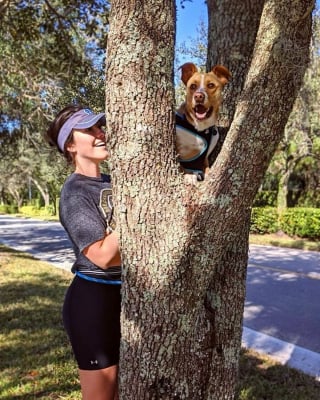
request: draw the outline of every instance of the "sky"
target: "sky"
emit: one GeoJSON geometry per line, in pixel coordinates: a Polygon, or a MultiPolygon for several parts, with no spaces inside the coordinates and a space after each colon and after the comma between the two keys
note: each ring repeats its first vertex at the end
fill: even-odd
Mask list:
{"type": "MultiPolygon", "coordinates": [[[[184,1],[184,10],[180,4],[180,0],[176,0],[177,4],[177,23],[176,42],[178,46],[183,42],[187,42],[196,37],[197,33],[197,28],[201,20],[207,25],[207,7],[204,0],[200,0],[184,1]]],[[[320,0],[316,0],[316,4],[317,8],[320,8],[320,0]]]]}
{"type": "Polygon", "coordinates": [[[177,0],[177,14],[176,41],[177,45],[181,45],[181,43],[190,41],[191,39],[196,37],[198,28],[201,20],[207,24],[207,7],[204,0],[200,0],[186,1],[184,4],[184,8],[182,8],[180,4],[180,0],[177,0]]]}

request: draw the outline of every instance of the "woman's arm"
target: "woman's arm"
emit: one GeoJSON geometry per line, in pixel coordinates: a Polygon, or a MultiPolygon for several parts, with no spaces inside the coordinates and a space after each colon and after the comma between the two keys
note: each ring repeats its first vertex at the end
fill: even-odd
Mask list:
{"type": "Polygon", "coordinates": [[[111,233],[106,235],[104,239],[98,241],[93,243],[88,246],[83,250],[83,254],[93,263],[103,269],[106,269],[110,267],[117,266],[121,266],[121,259],[120,255],[118,237],[117,233],[114,231],[111,233]]]}

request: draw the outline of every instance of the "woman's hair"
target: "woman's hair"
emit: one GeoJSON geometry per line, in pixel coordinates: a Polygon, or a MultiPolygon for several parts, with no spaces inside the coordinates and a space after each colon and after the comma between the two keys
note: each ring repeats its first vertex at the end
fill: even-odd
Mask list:
{"type": "Polygon", "coordinates": [[[71,132],[64,145],[64,152],[60,149],[57,142],[59,133],[61,128],[68,119],[75,113],[86,107],[79,105],[68,105],[58,113],[54,120],[51,123],[46,133],[45,137],[48,143],[52,146],[56,147],[60,153],[62,153],[68,162],[73,162],[72,158],[70,154],[66,149],[68,145],[72,140],[73,135],[71,132]]]}

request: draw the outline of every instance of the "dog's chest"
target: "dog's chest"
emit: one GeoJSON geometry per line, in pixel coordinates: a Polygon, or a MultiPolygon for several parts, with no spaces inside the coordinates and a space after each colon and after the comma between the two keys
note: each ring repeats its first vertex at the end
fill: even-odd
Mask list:
{"type": "Polygon", "coordinates": [[[200,156],[207,148],[207,144],[206,140],[202,137],[180,126],[176,126],[177,144],[176,142],[179,160],[184,161],[194,159],[200,156]]]}
{"type": "Polygon", "coordinates": [[[193,161],[206,156],[210,154],[214,148],[218,140],[218,135],[216,131],[212,131],[213,128],[200,132],[196,131],[192,125],[187,122],[184,118],[177,114],[176,117],[176,145],[179,161],[186,162],[193,161]]]}

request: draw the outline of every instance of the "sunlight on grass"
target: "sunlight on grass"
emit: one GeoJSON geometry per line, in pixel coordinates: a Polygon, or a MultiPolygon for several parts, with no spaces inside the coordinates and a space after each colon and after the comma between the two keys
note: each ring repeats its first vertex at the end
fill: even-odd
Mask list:
{"type": "Polygon", "coordinates": [[[320,383],[313,378],[289,367],[279,364],[267,356],[263,356],[253,351],[243,350],[240,360],[239,380],[236,400],[320,400],[320,383]]]}
{"type": "Polygon", "coordinates": [[[249,240],[250,244],[267,245],[279,247],[284,247],[288,248],[305,250],[312,251],[320,251],[320,241],[311,241],[307,239],[298,238],[300,239],[291,238],[283,234],[266,234],[262,235],[254,234],[250,234],[249,240]]]}
{"type": "Polygon", "coordinates": [[[75,399],[81,399],[79,388],[77,370],[61,320],[61,308],[65,291],[71,278],[71,274],[65,271],[58,270],[45,263],[33,259],[18,252],[7,251],[4,247],[0,246],[0,372],[0,399],[75,399]]]}

